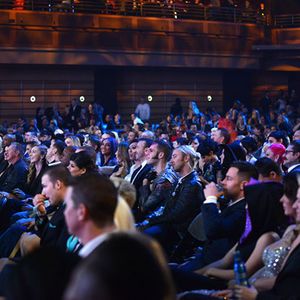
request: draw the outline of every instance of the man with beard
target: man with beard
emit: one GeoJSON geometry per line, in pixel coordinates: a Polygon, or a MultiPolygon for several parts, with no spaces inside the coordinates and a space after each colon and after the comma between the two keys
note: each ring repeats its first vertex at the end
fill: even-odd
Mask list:
{"type": "Polygon", "coordinates": [[[221,211],[218,209],[217,198],[218,191],[214,183],[209,184],[204,191],[206,200],[204,202],[202,206],[203,221],[205,233],[208,239],[203,253],[205,257],[205,264],[216,260],[222,257],[237,241],[240,237],[244,229],[246,212],[245,209],[246,202],[244,196],[244,186],[249,182],[251,178],[257,179],[258,175],[256,169],[251,163],[239,161],[232,164],[222,182],[224,198],[229,201],[227,207],[221,211]]]}
{"type": "Polygon", "coordinates": [[[153,166],[153,171],[149,172],[146,177],[143,181],[143,185],[140,189],[140,197],[139,199],[140,205],[144,214],[148,214],[152,212],[165,204],[165,202],[172,187],[178,180],[178,176],[168,165],[168,161],[171,155],[171,148],[165,141],[157,140],[152,143],[149,149],[148,158],[147,160],[149,165],[153,166]]]}
{"type": "Polygon", "coordinates": [[[221,258],[225,255],[240,238],[244,229],[246,217],[246,202],[244,194],[244,186],[249,182],[251,178],[257,179],[258,175],[256,168],[251,163],[239,161],[232,164],[222,182],[224,197],[228,203],[224,209],[220,209],[220,203],[217,198],[219,192],[214,182],[207,185],[204,191],[205,199],[201,209],[202,210],[203,228],[207,239],[204,244],[203,251],[193,259],[190,260],[186,263],[179,266],[180,269],[189,271],[193,271],[221,258]]]}
{"type": "Polygon", "coordinates": [[[290,143],[286,149],[285,153],[283,156],[283,161],[284,159],[283,166],[283,167],[287,169],[287,173],[296,172],[300,172],[300,140],[294,140],[294,141],[290,143]]]}
{"type": "Polygon", "coordinates": [[[174,171],[178,173],[180,177],[176,186],[174,186],[172,194],[167,199],[162,214],[150,217],[140,224],[139,223],[140,229],[144,229],[144,233],[148,234],[158,240],[164,248],[167,254],[170,254],[173,249],[175,244],[187,233],[187,228],[191,222],[200,211],[203,200],[203,192],[202,187],[194,168],[197,158],[197,154],[190,146],[181,146],[178,148],[173,150],[172,157],[170,162],[174,171]]]}

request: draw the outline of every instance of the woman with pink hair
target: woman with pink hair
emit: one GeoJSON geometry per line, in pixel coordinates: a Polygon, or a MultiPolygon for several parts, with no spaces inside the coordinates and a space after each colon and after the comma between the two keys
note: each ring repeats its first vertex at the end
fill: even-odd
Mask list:
{"type": "Polygon", "coordinates": [[[283,162],[283,156],[286,150],[285,146],[283,144],[279,143],[273,143],[268,147],[266,151],[266,155],[265,156],[271,159],[277,163],[280,164],[283,162]]]}

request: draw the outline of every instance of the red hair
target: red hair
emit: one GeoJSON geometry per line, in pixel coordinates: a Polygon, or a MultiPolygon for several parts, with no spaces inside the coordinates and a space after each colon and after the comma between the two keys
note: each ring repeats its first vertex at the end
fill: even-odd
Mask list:
{"type": "Polygon", "coordinates": [[[223,128],[227,129],[230,135],[230,143],[234,142],[235,141],[237,136],[237,132],[235,131],[235,127],[234,123],[230,120],[225,118],[221,118],[219,121],[218,126],[218,128],[223,128]]]}
{"type": "Polygon", "coordinates": [[[268,148],[269,149],[273,152],[274,155],[279,155],[279,157],[278,162],[281,163],[283,162],[283,156],[285,153],[286,149],[284,145],[280,143],[275,143],[271,144],[268,148]]]}

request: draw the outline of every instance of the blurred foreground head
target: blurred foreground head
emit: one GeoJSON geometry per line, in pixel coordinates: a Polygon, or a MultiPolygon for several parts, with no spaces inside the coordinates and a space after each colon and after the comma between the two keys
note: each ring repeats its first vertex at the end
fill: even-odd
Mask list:
{"type": "Polygon", "coordinates": [[[66,292],[64,300],[80,300],[78,299],[91,300],[97,299],[106,300],[164,300],[170,300],[175,299],[175,294],[170,274],[163,254],[159,245],[151,239],[140,234],[118,233],[113,233],[90,255],[84,260],[75,271],[66,292]]]}

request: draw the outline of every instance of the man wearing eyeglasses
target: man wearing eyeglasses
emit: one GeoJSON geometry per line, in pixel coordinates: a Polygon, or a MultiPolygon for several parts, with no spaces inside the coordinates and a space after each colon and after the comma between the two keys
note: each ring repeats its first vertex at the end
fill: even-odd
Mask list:
{"type": "Polygon", "coordinates": [[[296,172],[300,172],[300,140],[294,140],[294,141],[290,143],[290,144],[287,148],[283,157],[284,160],[283,165],[287,170],[287,173],[296,172]]]}

